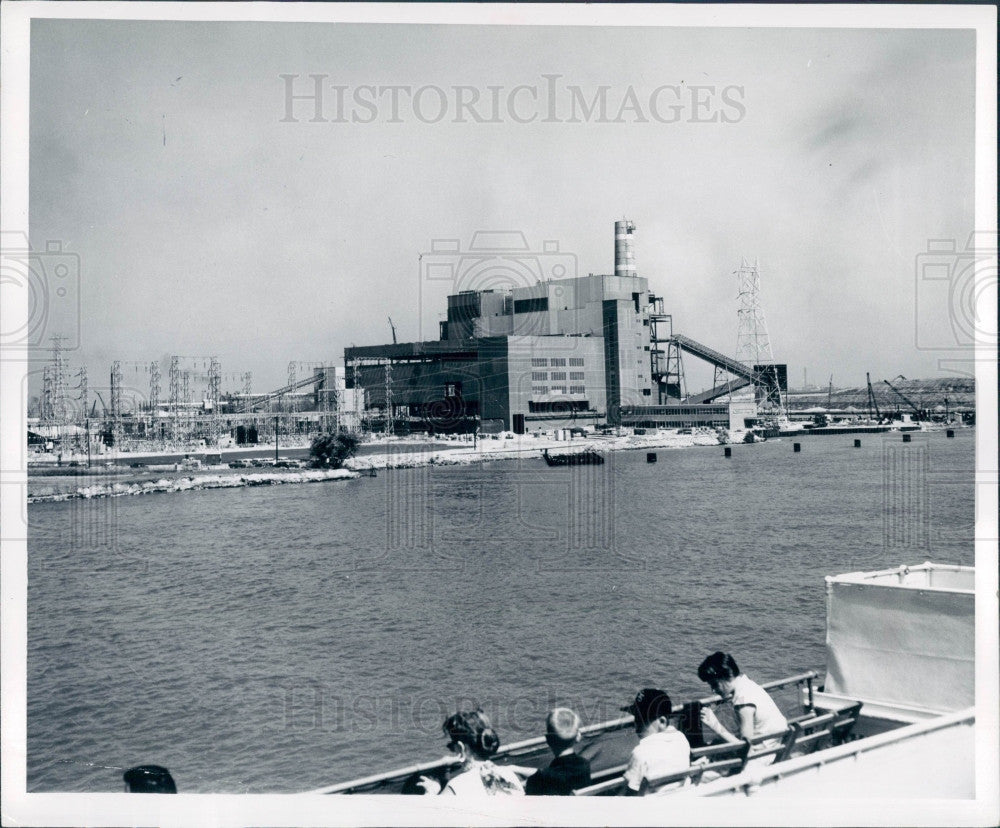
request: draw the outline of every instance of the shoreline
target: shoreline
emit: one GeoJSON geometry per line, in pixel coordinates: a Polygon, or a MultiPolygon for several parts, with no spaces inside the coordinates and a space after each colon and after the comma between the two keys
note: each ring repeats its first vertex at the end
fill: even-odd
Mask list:
{"type": "Polygon", "coordinates": [[[454,446],[445,442],[441,448],[414,450],[406,438],[366,443],[367,453],[349,458],[341,469],[263,469],[257,473],[231,469],[226,465],[210,465],[199,469],[163,468],[153,464],[139,468],[123,466],[66,467],[62,476],[48,465],[37,469],[38,475],[29,475],[28,504],[83,499],[270,485],[283,485],[359,478],[372,471],[430,466],[472,465],[478,463],[524,459],[542,459],[542,452],[547,450],[554,454],[575,453],[590,449],[604,453],[655,448],[669,450],[722,444],[721,436],[713,430],[695,430],[690,434],[678,434],[672,431],[644,435],[592,436],[564,440],[526,435],[505,439],[458,440],[454,446]],[[100,481],[76,486],[80,480],[100,481]],[[49,478],[56,478],[52,484],[45,485],[49,478]],[[75,478],[60,483],[59,478],[75,478]]]}
{"type": "MultiPolygon", "coordinates": [[[[646,434],[587,435],[559,441],[552,436],[512,435],[485,436],[473,441],[470,435],[435,442],[409,437],[391,437],[364,443],[364,453],[349,458],[341,469],[275,468],[267,458],[258,472],[230,468],[226,463],[184,468],[182,463],[122,465],[69,466],[66,460],[61,468],[42,463],[29,465],[27,504],[82,499],[269,485],[283,485],[361,478],[381,470],[484,464],[496,461],[543,460],[543,450],[555,455],[579,453],[590,449],[606,455],[621,451],[672,450],[700,447],[744,444],[745,432],[696,428],[683,435],[675,430],[652,431],[646,434]]],[[[783,432],[769,441],[809,434],[856,433],[854,429],[819,429],[803,432],[783,432]]],[[[250,452],[269,454],[268,450],[240,448],[199,452],[232,457],[250,452]]],[[[164,457],[161,453],[129,453],[128,459],[164,457]]],[[[303,457],[309,449],[291,445],[286,451],[303,457]]],[[[891,430],[883,427],[869,433],[891,430]]],[[[892,430],[918,430],[898,427],[892,430]]]]}
{"type": "Polygon", "coordinates": [[[485,462],[522,459],[542,459],[542,452],[548,450],[552,455],[580,453],[589,449],[603,453],[657,448],[669,450],[724,444],[716,430],[693,429],[691,434],[679,434],[673,431],[641,435],[603,436],[587,436],[568,440],[522,435],[509,440],[478,439],[478,444],[432,451],[395,454],[391,451],[354,456],[345,462],[344,467],[359,471],[414,468],[431,465],[469,465],[485,462]]]}

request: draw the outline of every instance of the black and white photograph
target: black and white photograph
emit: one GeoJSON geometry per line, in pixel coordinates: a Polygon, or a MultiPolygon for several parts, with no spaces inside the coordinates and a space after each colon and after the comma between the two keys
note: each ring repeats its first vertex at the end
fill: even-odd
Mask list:
{"type": "Polygon", "coordinates": [[[998,673],[996,6],[848,5],[7,2],[2,5],[2,223],[0,305],[3,825],[994,825],[1000,819],[998,673]]]}

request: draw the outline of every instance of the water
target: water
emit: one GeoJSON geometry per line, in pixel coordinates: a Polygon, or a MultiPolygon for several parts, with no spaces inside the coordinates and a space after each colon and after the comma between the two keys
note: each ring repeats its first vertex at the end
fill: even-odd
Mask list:
{"type": "Polygon", "coordinates": [[[618,452],[604,466],[549,469],[539,460],[402,470],[356,481],[35,504],[29,507],[28,678],[28,790],[33,791],[119,791],[120,772],[90,765],[165,764],[185,792],[296,792],[443,754],[440,724],[447,713],[476,700],[490,714],[507,742],[540,733],[547,710],[557,702],[574,706],[589,723],[614,716],[641,685],[663,685],[678,699],[705,692],[694,673],[702,657],[719,648],[733,653],[746,673],[761,681],[824,665],[824,575],[931,560],[972,565],[974,431],[962,429],[952,441],[940,433],[869,437],[855,450],[852,436],[809,437],[796,455],[789,440],[737,447],[727,461],[720,446],[658,452],[658,463],[646,464],[645,452],[618,452]]]}

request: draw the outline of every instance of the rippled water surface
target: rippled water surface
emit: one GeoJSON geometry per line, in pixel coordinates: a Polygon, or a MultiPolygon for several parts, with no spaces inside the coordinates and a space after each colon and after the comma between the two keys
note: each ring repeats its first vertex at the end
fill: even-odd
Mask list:
{"type": "Polygon", "coordinates": [[[538,734],[549,706],[568,702],[590,722],[611,717],[642,685],[662,684],[678,699],[704,692],[693,672],[704,655],[718,648],[732,651],[746,672],[761,681],[824,665],[824,575],[931,560],[972,565],[974,431],[961,429],[952,441],[940,433],[864,437],[858,450],[849,436],[808,437],[796,455],[789,440],[736,448],[728,461],[719,447],[658,451],[658,462],[647,465],[645,452],[618,452],[603,467],[548,468],[539,460],[403,470],[355,481],[36,504],[29,507],[28,788],[37,791],[116,791],[121,772],[90,765],[165,764],[185,792],[280,792],[306,789],[441,755],[443,714],[474,700],[484,706],[507,741],[538,734]]]}

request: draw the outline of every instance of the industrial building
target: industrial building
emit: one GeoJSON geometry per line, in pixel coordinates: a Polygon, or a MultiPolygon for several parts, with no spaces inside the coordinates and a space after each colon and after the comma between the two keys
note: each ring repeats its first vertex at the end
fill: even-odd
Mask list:
{"type": "Polygon", "coordinates": [[[345,349],[346,387],[358,390],[357,398],[366,418],[388,431],[523,431],[585,423],[651,427],[717,426],[741,428],[758,416],[754,397],[733,404],[731,392],[759,381],[763,374],[776,378],[779,372],[768,366],[750,367],[673,333],[671,316],[663,312],[663,299],[650,293],[647,279],[638,275],[635,262],[634,223],[624,219],[615,223],[615,272],[541,281],[529,286],[460,291],[447,297],[447,319],[441,323],[439,340],[356,347],[345,349]],[[724,378],[712,391],[686,401],[683,396],[682,350],[714,363],[724,378]],[[726,404],[709,404],[723,395],[726,404]]]}

